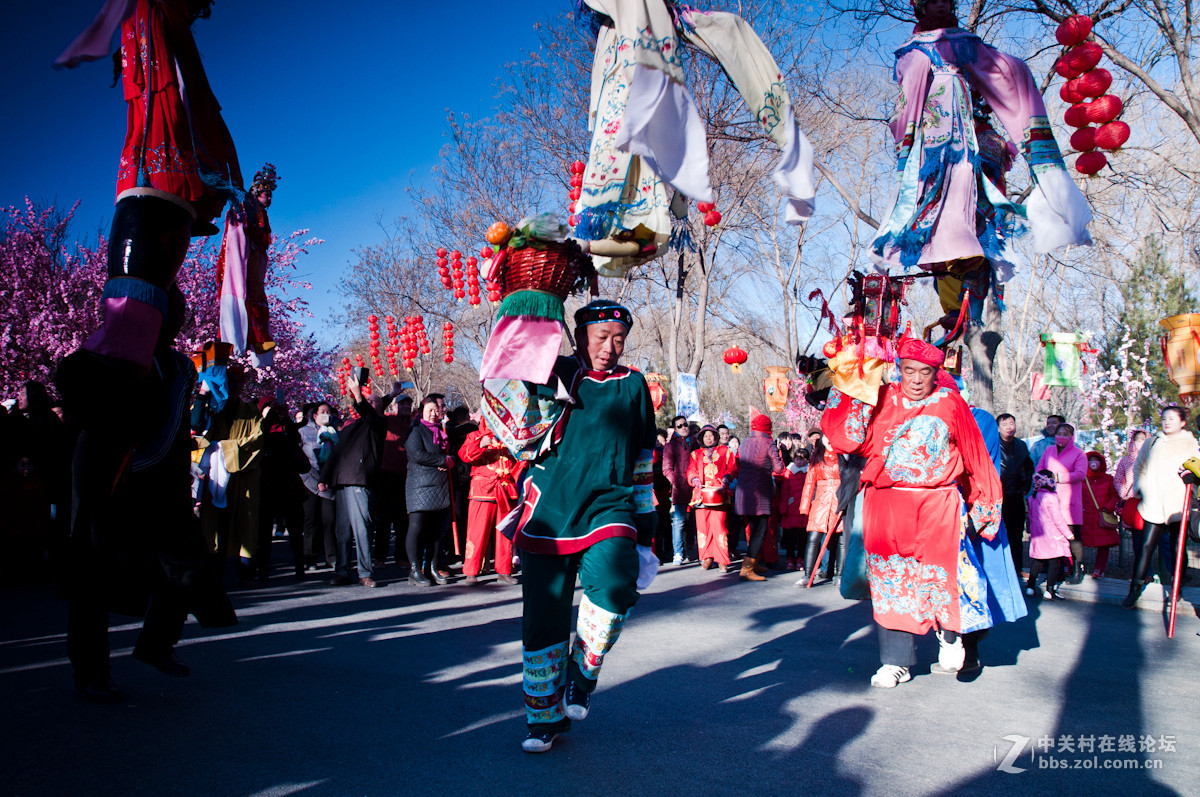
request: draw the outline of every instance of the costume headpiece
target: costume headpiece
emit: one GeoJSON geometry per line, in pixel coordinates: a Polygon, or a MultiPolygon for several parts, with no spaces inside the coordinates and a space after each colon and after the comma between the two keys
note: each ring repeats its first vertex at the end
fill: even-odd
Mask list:
{"type": "Polygon", "coordinates": [[[275,166],[270,163],[266,163],[255,175],[254,179],[249,192],[253,195],[265,192],[274,192],[276,188],[278,180],[275,166]]]}
{"type": "Polygon", "coordinates": [[[939,368],[936,374],[936,386],[939,388],[947,388],[959,394],[961,390],[954,376],[944,369],[939,368]]]}
{"type": "Polygon", "coordinates": [[[633,321],[632,316],[628,308],[609,300],[597,299],[578,309],[574,316],[576,328],[598,323],[614,321],[624,324],[627,330],[631,329],[633,321]]]}
{"type": "Polygon", "coordinates": [[[945,352],[918,338],[907,337],[902,339],[898,347],[897,354],[897,359],[910,359],[939,369],[944,364],[945,352]]]}

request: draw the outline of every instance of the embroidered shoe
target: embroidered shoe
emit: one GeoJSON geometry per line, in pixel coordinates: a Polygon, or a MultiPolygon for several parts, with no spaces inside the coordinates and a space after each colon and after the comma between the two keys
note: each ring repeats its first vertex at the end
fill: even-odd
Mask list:
{"type": "Polygon", "coordinates": [[[577,721],[584,720],[588,716],[590,704],[590,693],[579,687],[573,678],[569,678],[566,690],[565,705],[566,716],[570,719],[577,721]]]}
{"type": "Polygon", "coordinates": [[[889,665],[885,664],[880,667],[871,679],[871,686],[878,688],[894,688],[899,684],[911,680],[911,674],[908,668],[895,665],[889,665]]]}
{"type": "Polygon", "coordinates": [[[529,732],[523,741],[521,746],[523,751],[530,753],[543,753],[550,750],[554,741],[559,737],[557,733],[539,733],[529,732]]]}

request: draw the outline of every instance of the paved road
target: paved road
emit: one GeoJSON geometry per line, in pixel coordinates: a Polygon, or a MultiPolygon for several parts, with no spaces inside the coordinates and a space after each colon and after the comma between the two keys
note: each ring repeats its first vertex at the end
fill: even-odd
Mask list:
{"type": "Polygon", "coordinates": [[[984,671],[973,683],[928,673],[937,645],[926,638],[914,680],[893,690],[871,689],[867,683],[878,662],[868,605],[843,601],[832,586],[794,590],[792,575],[774,574],[762,585],[689,567],[667,569],[644,595],[604,670],[591,715],[544,756],[523,754],[519,663],[520,590],[493,584],[422,589],[406,586],[392,567],[379,589],[337,588],[280,575],[266,588],[234,593],[242,625],[210,634],[189,623],[179,653],[194,669],[190,679],[169,679],[129,657],[137,625],[120,625],[113,630],[114,678],[129,696],[125,706],[95,706],[75,698],[63,649],[64,608],[46,587],[0,592],[0,693],[3,697],[3,795],[473,795],[882,794],[1196,794],[1200,777],[1200,735],[1196,720],[1200,624],[1193,611],[1180,618],[1175,640],[1166,640],[1161,614],[1081,601],[1033,606],[1029,619],[996,629],[983,645],[984,671]],[[997,770],[1020,736],[1031,740],[1008,774],[997,770]],[[1053,755],[1029,752],[1044,737],[1055,737],[1053,755]],[[1123,735],[1154,751],[1119,752],[1123,735]],[[1074,742],[1075,752],[1057,752],[1059,736],[1074,742]],[[1088,736],[1095,753],[1077,752],[1088,736]],[[1127,762],[1154,769],[1112,769],[1127,762]]]}

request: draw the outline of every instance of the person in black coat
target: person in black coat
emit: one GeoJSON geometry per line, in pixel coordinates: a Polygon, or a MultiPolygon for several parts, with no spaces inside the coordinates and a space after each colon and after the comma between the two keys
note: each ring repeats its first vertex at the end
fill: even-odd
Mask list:
{"type": "Polygon", "coordinates": [[[447,583],[447,578],[436,570],[441,554],[441,538],[450,521],[451,502],[450,497],[449,470],[452,464],[447,455],[447,436],[441,426],[443,417],[442,410],[436,398],[431,396],[423,399],[418,409],[420,420],[413,424],[405,445],[408,462],[406,497],[409,514],[409,526],[406,545],[411,566],[409,579],[413,585],[430,586],[432,581],[442,585],[447,583]]]}
{"type": "Polygon", "coordinates": [[[1002,517],[1008,537],[1010,549],[1016,572],[1021,574],[1023,563],[1023,539],[1027,518],[1026,495],[1030,491],[1035,467],[1026,443],[1016,435],[1016,425],[1014,415],[1003,413],[997,417],[1001,451],[1001,480],[1003,492],[1002,517]]]}
{"type": "Polygon", "coordinates": [[[372,577],[372,551],[370,542],[372,535],[371,489],[380,464],[386,425],[382,412],[363,398],[361,386],[352,375],[346,383],[360,419],[342,429],[338,443],[321,471],[318,493],[331,488],[335,493],[336,531],[336,557],[335,574],[331,582],[332,586],[343,586],[355,583],[368,587],[375,587],[376,583],[372,577]],[[358,579],[352,578],[349,560],[349,543],[353,535],[358,565],[358,579]]]}

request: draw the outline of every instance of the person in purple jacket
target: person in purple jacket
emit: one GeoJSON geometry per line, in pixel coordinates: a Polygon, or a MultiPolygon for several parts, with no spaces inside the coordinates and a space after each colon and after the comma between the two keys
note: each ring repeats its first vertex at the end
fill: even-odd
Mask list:
{"type": "Polygon", "coordinates": [[[782,459],[772,437],[772,424],[768,415],[752,412],[750,436],[742,442],[738,450],[738,479],[735,497],[735,511],[744,518],[750,529],[750,537],[746,556],[743,560],[739,576],[740,580],[765,581],[757,567],[774,499],[774,477],[783,473],[782,459]]]}

